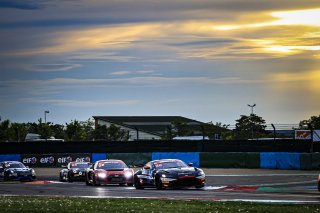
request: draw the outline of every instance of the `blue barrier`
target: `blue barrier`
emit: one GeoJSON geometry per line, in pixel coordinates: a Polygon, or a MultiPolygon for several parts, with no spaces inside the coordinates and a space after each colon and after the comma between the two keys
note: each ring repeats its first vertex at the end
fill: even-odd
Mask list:
{"type": "Polygon", "coordinates": [[[153,152],[152,155],[152,160],[167,159],[179,159],[187,163],[192,162],[195,167],[199,167],[200,163],[200,159],[199,152],[153,152]]]}
{"type": "Polygon", "coordinates": [[[276,161],[276,153],[268,152],[261,152],[260,155],[260,168],[269,169],[276,169],[277,164],[276,161]]]}
{"type": "Polygon", "coordinates": [[[0,161],[20,161],[20,154],[8,154],[6,155],[0,155],[0,161]]]}
{"type": "Polygon", "coordinates": [[[299,170],[300,168],[300,153],[277,153],[277,169],[294,169],[299,170]]]}
{"type": "Polygon", "coordinates": [[[289,153],[281,152],[277,153],[269,152],[271,153],[265,152],[261,152],[260,155],[260,168],[271,169],[295,169],[299,170],[300,168],[300,153],[289,153]]]}
{"type": "Polygon", "coordinates": [[[106,153],[92,153],[92,161],[93,163],[99,160],[103,160],[107,159],[106,153]]]}

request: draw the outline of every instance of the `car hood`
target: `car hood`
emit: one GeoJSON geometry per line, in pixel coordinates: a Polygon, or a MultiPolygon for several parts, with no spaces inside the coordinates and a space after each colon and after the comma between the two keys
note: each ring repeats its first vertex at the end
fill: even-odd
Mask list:
{"type": "Polygon", "coordinates": [[[21,172],[26,172],[30,171],[31,173],[31,169],[29,168],[10,168],[6,170],[9,170],[7,171],[21,172]]]}
{"type": "Polygon", "coordinates": [[[81,172],[79,171],[84,172],[88,169],[84,168],[73,168],[69,170],[81,172]]]}
{"type": "Polygon", "coordinates": [[[176,168],[164,169],[158,171],[160,172],[170,174],[196,174],[198,170],[193,167],[183,167],[181,168],[176,168]]]}

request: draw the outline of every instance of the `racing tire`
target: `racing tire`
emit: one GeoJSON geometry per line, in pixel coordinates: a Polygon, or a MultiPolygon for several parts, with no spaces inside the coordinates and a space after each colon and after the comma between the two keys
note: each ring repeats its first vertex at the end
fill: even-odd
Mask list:
{"type": "Polygon", "coordinates": [[[137,177],[136,179],[135,177],[134,181],[134,185],[136,189],[143,189],[145,188],[141,186],[137,177]]]}
{"type": "Polygon", "coordinates": [[[5,173],[4,176],[4,181],[9,181],[9,177],[8,174],[5,173]]]}
{"type": "Polygon", "coordinates": [[[73,182],[72,178],[70,178],[72,177],[68,175],[67,180],[69,183],[73,182]]]}
{"type": "Polygon", "coordinates": [[[91,182],[90,184],[89,181],[86,179],[88,178],[86,178],[85,182],[87,186],[91,186],[91,182]]]}
{"type": "Polygon", "coordinates": [[[161,177],[156,177],[155,184],[157,189],[160,190],[164,189],[164,187],[160,178],[161,177]]]}
{"type": "Polygon", "coordinates": [[[101,185],[96,182],[96,180],[95,175],[93,173],[93,177],[92,184],[94,186],[98,186],[101,185]]]}
{"type": "Polygon", "coordinates": [[[195,188],[198,189],[202,188],[206,185],[202,184],[204,185],[196,185],[195,188]]]}

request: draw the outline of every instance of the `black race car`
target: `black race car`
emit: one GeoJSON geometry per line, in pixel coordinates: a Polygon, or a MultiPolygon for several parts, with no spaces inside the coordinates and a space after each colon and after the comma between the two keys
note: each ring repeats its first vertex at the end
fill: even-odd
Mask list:
{"type": "Polygon", "coordinates": [[[156,187],[157,189],[174,188],[194,187],[199,188],[204,187],[205,183],[205,173],[200,168],[193,167],[191,163],[187,165],[187,164],[180,160],[176,159],[163,159],[161,160],[156,160],[148,162],[143,168],[135,173],[134,178],[134,184],[136,189],[142,189],[148,187],[156,187]]]}
{"type": "Polygon", "coordinates": [[[92,163],[88,162],[69,162],[66,168],[61,170],[59,174],[59,180],[61,181],[65,181],[72,182],[77,180],[78,181],[85,181],[85,171],[91,167],[92,165],[92,163]]]}
{"type": "Polygon", "coordinates": [[[0,162],[0,177],[2,177],[4,181],[12,180],[31,181],[32,181],[36,179],[36,174],[34,170],[34,169],[26,167],[24,164],[18,161],[3,161],[5,162],[0,162]]]}

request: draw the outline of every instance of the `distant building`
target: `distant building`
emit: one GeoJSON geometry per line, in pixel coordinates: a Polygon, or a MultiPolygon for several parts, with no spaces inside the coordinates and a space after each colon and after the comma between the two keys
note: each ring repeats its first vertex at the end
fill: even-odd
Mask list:
{"type": "Polygon", "coordinates": [[[193,129],[195,135],[202,135],[201,125],[205,123],[194,120],[180,116],[93,116],[95,122],[95,126],[101,125],[105,125],[108,127],[114,125],[121,128],[121,129],[129,132],[130,140],[160,140],[166,135],[168,131],[172,130],[174,123],[178,121],[187,124],[190,129],[193,129]]]}

